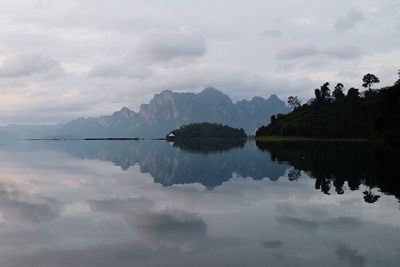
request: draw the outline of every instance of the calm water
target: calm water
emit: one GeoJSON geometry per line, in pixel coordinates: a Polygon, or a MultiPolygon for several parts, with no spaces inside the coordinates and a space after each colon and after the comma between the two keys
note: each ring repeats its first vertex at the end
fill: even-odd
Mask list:
{"type": "Polygon", "coordinates": [[[0,146],[0,266],[10,267],[107,266],[305,266],[400,266],[400,195],[399,174],[400,158],[398,150],[369,146],[363,143],[327,143],[317,142],[256,144],[252,143],[191,143],[169,144],[163,141],[113,141],[67,142],[17,142],[0,146]]]}

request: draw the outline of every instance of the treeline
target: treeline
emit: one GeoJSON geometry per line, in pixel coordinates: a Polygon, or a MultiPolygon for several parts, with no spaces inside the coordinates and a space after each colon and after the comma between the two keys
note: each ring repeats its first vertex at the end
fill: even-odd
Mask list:
{"type": "Polygon", "coordinates": [[[379,79],[374,74],[368,74],[363,77],[363,86],[367,89],[360,93],[359,89],[353,88],[348,89],[346,95],[344,92],[344,87],[342,83],[338,83],[332,92],[328,82],[324,84],[319,88],[314,90],[315,98],[302,106],[297,97],[289,97],[288,102],[289,106],[294,110],[290,113],[285,115],[280,114],[272,116],[270,124],[259,128],[256,133],[256,137],[267,136],[297,136],[317,138],[380,138],[396,140],[400,140],[400,78],[394,86],[382,88],[378,90],[370,89],[374,83],[379,83],[379,79]]]}
{"type": "Polygon", "coordinates": [[[171,132],[174,136],[175,139],[192,138],[247,138],[245,131],[242,129],[233,128],[226,125],[219,124],[215,123],[209,123],[203,122],[205,123],[195,123],[183,126],[171,132]]]}

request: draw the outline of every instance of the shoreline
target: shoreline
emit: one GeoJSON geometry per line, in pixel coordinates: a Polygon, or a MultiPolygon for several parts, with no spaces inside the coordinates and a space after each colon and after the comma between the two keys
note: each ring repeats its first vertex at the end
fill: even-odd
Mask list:
{"type": "Polygon", "coordinates": [[[127,141],[132,140],[134,141],[143,140],[145,139],[137,138],[28,138],[26,139],[15,139],[18,141],[127,141]]]}
{"type": "Polygon", "coordinates": [[[320,141],[327,142],[368,142],[375,141],[370,139],[354,138],[315,138],[307,137],[287,136],[263,136],[261,137],[257,137],[256,136],[255,141],[260,142],[272,142],[293,141],[311,141],[316,142],[320,141]]]}

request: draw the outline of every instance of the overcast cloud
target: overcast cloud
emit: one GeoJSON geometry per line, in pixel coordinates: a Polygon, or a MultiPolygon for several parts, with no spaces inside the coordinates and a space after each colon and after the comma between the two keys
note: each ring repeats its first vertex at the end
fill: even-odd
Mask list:
{"type": "Polygon", "coordinates": [[[400,67],[400,2],[396,0],[348,0],[326,1],[308,0],[264,1],[260,0],[238,1],[227,0],[181,1],[76,0],[0,0],[0,125],[11,123],[53,123],[64,122],[82,116],[96,116],[111,113],[125,106],[137,111],[141,104],[150,100],[153,94],[165,89],[194,92],[208,86],[216,87],[236,100],[249,99],[256,95],[266,97],[274,93],[283,99],[295,94],[305,101],[312,96],[313,90],[324,82],[343,82],[346,87],[360,87],[363,74],[370,72],[380,77],[382,86],[393,84],[397,77],[397,71],[400,67]]]}

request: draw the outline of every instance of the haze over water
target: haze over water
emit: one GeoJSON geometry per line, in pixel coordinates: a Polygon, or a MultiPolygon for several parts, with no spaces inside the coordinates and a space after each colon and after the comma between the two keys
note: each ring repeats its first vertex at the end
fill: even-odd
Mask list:
{"type": "Polygon", "coordinates": [[[17,142],[0,145],[0,262],[0,266],[116,266],[272,266],[397,266],[400,259],[400,217],[399,188],[395,181],[395,170],[399,158],[380,147],[372,147],[365,143],[292,142],[288,143],[247,143],[241,142],[169,143],[162,141],[67,141],[63,142],[17,142]]]}

